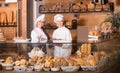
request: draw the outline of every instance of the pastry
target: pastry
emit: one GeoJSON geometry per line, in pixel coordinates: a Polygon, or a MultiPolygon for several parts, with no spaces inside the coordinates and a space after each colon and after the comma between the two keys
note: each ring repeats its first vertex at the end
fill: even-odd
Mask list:
{"type": "Polygon", "coordinates": [[[72,7],[72,11],[75,12],[79,12],[81,9],[80,4],[74,4],[72,7]]]}
{"type": "Polygon", "coordinates": [[[94,11],[95,7],[95,6],[92,2],[88,4],[88,11],[94,11]]]}
{"type": "Polygon", "coordinates": [[[7,16],[6,12],[1,12],[1,23],[6,25],[7,21],[7,16]]]}
{"type": "Polygon", "coordinates": [[[102,9],[102,5],[100,4],[96,4],[95,9],[95,11],[101,11],[102,9]]]}

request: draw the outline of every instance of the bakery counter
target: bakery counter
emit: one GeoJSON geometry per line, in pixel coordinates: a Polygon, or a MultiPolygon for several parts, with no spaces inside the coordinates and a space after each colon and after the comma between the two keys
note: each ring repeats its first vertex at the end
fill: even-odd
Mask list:
{"type": "MultiPolygon", "coordinates": [[[[110,64],[96,71],[79,71],[73,73],[118,73],[120,72],[119,66],[120,68],[120,61],[117,62],[113,64],[111,62],[110,64]]],[[[39,72],[44,73],[72,73],[72,72],[56,71],[7,71],[4,70],[0,71],[0,73],[41,73],[39,72]]]]}
{"type": "MultiPolygon", "coordinates": [[[[116,73],[120,72],[120,70],[118,69],[120,66],[120,48],[119,43],[120,45],[120,40],[118,39],[114,39],[110,40],[106,40],[98,43],[83,43],[85,42],[79,43],[72,43],[73,46],[77,46],[76,47],[72,47],[73,49],[77,49],[77,51],[73,53],[70,57],[54,57],[53,55],[51,56],[50,54],[53,54],[54,46],[54,45],[61,46],[61,43],[57,44],[49,43],[42,43],[44,44],[37,43],[40,47],[31,48],[31,46],[36,45],[35,43],[21,43],[9,42],[1,43],[1,46],[4,45],[2,46],[4,47],[0,47],[2,49],[2,48],[6,48],[6,51],[2,50],[5,53],[1,53],[0,55],[4,55],[2,54],[6,53],[7,56],[4,59],[4,61],[1,61],[0,64],[1,64],[0,73],[25,73],[27,72],[32,73],[36,73],[40,72],[45,73],[49,72],[50,73],[66,73],[70,72],[81,73],[116,73]],[[17,46],[16,49],[18,49],[16,53],[16,57],[15,55],[9,56],[11,55],[7,55],[9,51],[7,51],[8,49],[5,45],[7,45],[8,44],[13,44],[17,46]],[[40,50],[44,48],[44,47],[49,49],[49,52],[48,50],[46,54],[43,50],[40,50]],[[17,52],[21,52],[22,53],[17,53],[17,52]],[[26,53],[25,51],[26,49],[26,53]]],[[[13,49],[12,50],[11,48],[11,52],[13,52],[13,49]]],[[[0,56],[0,60],[3,60],[1,58],[0,56]]],[[[8,46],[11,47],[10,45],[8,46]]]]}

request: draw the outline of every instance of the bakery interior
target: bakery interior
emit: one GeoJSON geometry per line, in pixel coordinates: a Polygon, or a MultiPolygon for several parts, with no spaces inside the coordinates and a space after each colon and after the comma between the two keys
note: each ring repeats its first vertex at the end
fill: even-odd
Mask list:
{"type": "Polygon", "coordinates": [[[68,72],[83,73],[118,73],[120,72],[119,68],[120,68],[120,18],[120,1],[118,0],[0,0],[0,73],[17,73],[21,72],[26,73],[26,72],[35,73],[41,72],[46,73],[46,72],[55,73],[64,73],[68,72]],[[45,24],[43,28],[48,36],[51,38],[52,36],[53,31],[57,28],[53,20],[55,14],[59,13],[64,15],[66,24],[65,25],[70,31],[71,32],[73,41],[72,42],[72,53],[70,57],[54,57],[53,52],[54,54],[54,48],[53,48],[55,44],[51,42],[51,40],[50,39],[47,43],[33,43],[35,44],[39,44],[40,46],[41,47],[32,47],[31,39],[30,35],[32,30],[35,26],[33,24],[37,17],[42,14],[45,14],[45,24]],[[112,31],[102,31],[102,29],[106,28],[106,29],[110,27],[112,31]],[[103,36],[101,32],[107,33],[105,32],[111,33],[104,36],[103,36]],[[42,46],[44,46],[45,44],[46,48],[42,48],[42,46]]]}

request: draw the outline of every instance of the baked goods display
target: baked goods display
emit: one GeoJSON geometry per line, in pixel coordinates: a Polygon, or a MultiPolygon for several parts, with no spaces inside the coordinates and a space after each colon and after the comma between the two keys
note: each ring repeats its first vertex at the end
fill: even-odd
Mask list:
{"type": "Polygon", "coordinates": [[[101,30],[98,29],[101,27],[95,26],[93,29],[89,30],[88,37],[89,44],[90,43],[96,43],[101,41],[101,30]]]}
{"type": "Polygon", "coordinates": [[[90,1],[83,1],[81,0],[80,2],[76,2],[72,3],[71,2],[67,3],[59,2],[51,4],[49,4],[49,3],[44,5],[40,5],[39,12],[42,13],[46,12],[44,13],[48,12],[52,13],[53,12],[82,12],[80,13],[85,12],[93,12],[102,11],[100,12],[105,11],[110,11],[109,2],[105,4],[102,4],[99,2],[96,3],[89,0],[90,1]]]}
{"type": "MultiPolygon", "coordinates": [[[[82,44],[81,48],[76,52],[76,53],[79,58],[77,61],[79,65],[80,64],[82,66],[96,66],[98,61],[98,60],[95,59],[94,55],[92,55],[91,49],[92,51],[91,44],[82,44]]],[[[97,56],[98,56],[98,55],[97,54],[97,56]]]]}
{"type": "Polygon", "coordinates": [[[19,72],[22,71],[56,71],[73,72],[80,71],[81,69],[85,71],[96,71],[99,66],[100,63],[100,67],[104,67],[104,65],[106,65],[108,63],[108,58],[110,58],[109,60],[111,60],[111,61],[115,59],[114,56],[118,57],[117,56],[117,52],[114,52],[114,55],[110,54],[107,58],[107,53],[105,51],[101,50],[97,51],[98,50],[94,49],[94,45],[93,45],[89,43],[83,43],[76,52],[77,53],[70,55],[72,56],[66,57],[57,57],[41,55],[41,52],[40,54],[37,52],[41,49],[37,48],[34,49],[34,47],[29,53],[34,54],[38,54],[40,55],[37,55],[29,57],[29,55],[28,54],[26,55],[21,54],[16,57],[16,59],[12,58],[13,57],[8,57],[2,61],[2,68],[3,66],[6,71],[6,69],[9,70],[14,70],[19,72]],[[9,68],[9,69],[6,68],[10,67],[9,68]]]}

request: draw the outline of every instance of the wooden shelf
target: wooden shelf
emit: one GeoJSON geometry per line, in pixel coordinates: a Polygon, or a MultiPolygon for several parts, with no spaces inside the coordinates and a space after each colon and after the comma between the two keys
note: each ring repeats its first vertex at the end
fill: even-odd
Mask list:
{"type": "Polygon", "coordinates": [[[45,14],[49,14],[47,13],[51,14],[62,13],[93,13],[106,12],[111,12],[112,14],[112,12],[108,10],[109,11],[105,10],[107,11],[83,11],[73,12],[75,11],[69,12],[62,12],[58,11],[60,12],[54,11],[41,11],[38,13],[45,14]]]}
{"type": "Polygon", "coordinates": [[[0,25],[0,27],[17,27],[17,25],[0,25]]]}

